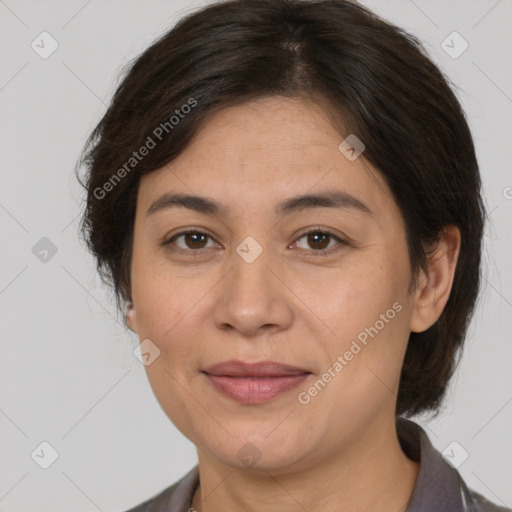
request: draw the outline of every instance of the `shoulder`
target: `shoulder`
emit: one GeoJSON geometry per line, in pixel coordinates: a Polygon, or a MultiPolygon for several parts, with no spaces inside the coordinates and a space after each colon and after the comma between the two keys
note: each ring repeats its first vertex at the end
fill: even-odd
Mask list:
{"type": "Polygon", "coordinates": [[[152,497],[141,503],[135,507],[128,510],[125,512],[167,512],[169,509],[169,504],[172,497],[178,485],[178,481],[162,491],[158,494],[152,497]]]}
{"type": "Polygon", "coordinates": [[[420,471],[407,512],[422,512],[426,511],[447,512],[512,512],[512,509],[497,505],[467,486],[460,474],[434,446],[421,426],[414,422],[402,417],[397,417],[397,434],[404,453],[411,459],[420,462],[420,471]]]}
{"type": "Polygon", "coordinates": [[[186,474],[182,478],[152,497],[132,508],[125,512],[188,512],[192,500],[192,496],[199,482],[199,477],[198,466],[196,465],[186,474]]]}
{"type": "Polygon", "coordinates": [[[464,485],[463,497],[465,502],[465,509],[468,512],[512,512],[512,509],[499,506],[485,498],[484,496],[464,485]]]}

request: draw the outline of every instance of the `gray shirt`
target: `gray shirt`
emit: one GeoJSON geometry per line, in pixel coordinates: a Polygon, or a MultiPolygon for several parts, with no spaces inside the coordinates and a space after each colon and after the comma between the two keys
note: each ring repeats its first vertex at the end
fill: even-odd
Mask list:
{"type": "MultiPolygon", "coordinates": [[[[457,470],[450,465],[432,445],[425,431],[415,422],[400,417],[397,421],[397,434],[403,450],[409,458],[420,463],[420,470],[410,502],[406,512],[512,512],[512,509],[506,508],[493,504],[478,493],[468,488],[460,476],[457,470]]],[[[191,508],[192,497],[199,482],[199,472],[197,464],[182,478],[155,496],[126,512],[194,512],[191,508]]]]}

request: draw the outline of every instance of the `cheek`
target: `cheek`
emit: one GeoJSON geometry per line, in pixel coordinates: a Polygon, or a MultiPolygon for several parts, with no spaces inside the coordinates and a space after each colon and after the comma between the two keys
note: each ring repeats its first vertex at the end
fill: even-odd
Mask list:
{"type": "Polygon", "coordinates": [[[378,258],[360,258],[360,262],[353,264],[348,264],[335,273],[331,271],[314,282],[305,280],[299,281],[302,287],[302,297],[307,297],[307,303],[318,315],[330,329],[332,335],[341,340],[354,337],[377,322],[382,314],[391,309],[389,316],[394,320],[396,315],[392,305],[397,302],[404,306],[406,287],[405,272],[399,272],[397,266],[391,261],[385,261],[385,257],[381,254],[378,258]]]}
{"type": "Polygon", "coordinates": [[[157,345],[162,353],[166,353],[172,348],[173,356],[183,351],[190,345],[189,340],[194,338],[194,327],[199,323],[195,320],[201,309],[199,303],[201,299],[201,294],[188,293],[179,289],[179,287],[168,287],[165,282],[159,281],[153,287],[149,281],[146,287],[139,289],[137,311],[137,315],[140,337],[149,338],[157,345]]]}
{"type": "Polygon", "coordinates": [[[157,345],[163,355],[168,351],[171,345],[176,352],[182,351],[184,347],[180,346],[187,338],[179,334],[185,326],[190,327],[191,318],[196,314],[196,309],[199,304],[204,291],[197,286],[193,286],[190,280],[179,276],[173,269],[163,268],[162,259],[157,260],[139,250],[139,253],[135,252],[132,267],[132,286],[133,298],[136,306],[138,334],[141,340],[147,338],[157,345]]]}
{"type": "Polygon", "coordinates": [[[353,271],[339,274],[339,279],[331,280],[330,293],[316,296],[316,311],[330,330],[330,334],[321,341],[329,360],[324,370],[332,367],[331,373],[337,375],[333,379],[334,385],[329,384],[329,400],[333,400],[345,411],[353,407],[362,407],[363,402],[373,404],[387,400],[396,389],[398,384],[402,362],[408,339],[408,317],[406,295],[408,280],[407,272],[399,272],[398,268],[402,263],[391,258],[382,257],[377,261],[366,260],[364,265],[353,271]]]}
{"type": "Polygon", "coordinates": [[[160,272],[157,268],[149,266],[150,271],[139,273],[134,265],[133,294],[137,307],[137,320],[140,340],[148,338],[157,346],[160,352],[158,357],[144,369],[156,399],[174,425],[186,435],[191,429],[192,421],[199,414],[194,401],[190,399],[189,380],[197,370],[193,367],[195,347],[193,341],[200,339],[200,327],[202,323],[198,318],[206,314],[204,308],[208,307],[204,297],[204,289],[188,279],[182,279],[169,273],[160,272]]]}

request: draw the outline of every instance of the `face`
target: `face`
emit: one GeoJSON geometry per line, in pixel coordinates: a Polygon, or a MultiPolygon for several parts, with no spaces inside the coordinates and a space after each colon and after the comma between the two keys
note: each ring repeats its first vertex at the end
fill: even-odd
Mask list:
{"type": "Polygon", "coordinates": [[[199,453],[231,466],[244,467],[247,453],[256,463],[255,467],[284,470],[332,458],[333,451],[346,452],[385,424],[392,425],[400,372],[411,326],[412,298],[408,294],[411,275],[403,220],[385,182],[362,156],[350,160],[338,147],[342,139],[317,105],[300,100],[271,97],[219,111],[210,118],[183,153],[170,164],[143,177],[138,192],[131,273],[133,308],[129,321],[141,340],[147,340],[161,352],[145,369],[158,402],[175,426],[196,445],[199,453]],[[246,399],[220,392],[216,384],[236,381],[231,377],[212,378],[203,372],[213,364],[231,360],[247,362],[275,361],[300,368],[301,376],[263,379],[257,385],[240,378],[235,387],[246,399]],[[221,205],[218,211],[169,202],[154,203],[165,194],[200,196],[221,205]],[[306,201],[280,206],[298,196],[327,194],[340,194],[336,202],[306,201]]]}

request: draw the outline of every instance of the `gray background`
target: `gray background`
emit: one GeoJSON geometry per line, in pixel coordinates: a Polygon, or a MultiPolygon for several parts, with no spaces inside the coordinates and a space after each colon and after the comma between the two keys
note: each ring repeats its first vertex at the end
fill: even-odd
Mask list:
{"type": "MultiPolygon", "coordinates": [[[[142,51],[181,15],[205,3],[196,1],[73,0],[63,1],[0,0],[0,131],[0,214],[2,249],[0,273],[1,354],[0,359],[0,511],[122,511],[146,499],[182,476],[197,462],[195,448],[167,419],[153,396],[142,365],[132,354],[138,340],[133,333],[124,331],[116,315],[112,296],[96,277],[93,261],[77,238],[78,216],[81,210],[82,192],[74,177],[73,169],[86,137],[101,116],[115,88],[120,67],[142,51]],[[58,42],[58,49],[44,60],[30,45],[45,30],[58,42]],[[58,452],[58,459],[45,470],[30,456],[35,449],[41,462],[50,452],[39,444],[45,440],[58,452]],[[46,236],[58,251],[41,260],[46,241],[38,242],[46,236]]],[[[456,440],[470,456],[458,468],[468,485],[498,503],[512,507],[512,379],[511,375],[512,277],[510,269],[512,196],[511,153],[512,96],[511,37],[512,2],[508,0],[448,1],[382,1],[363,2],[378,13],[420,37],[433,58],[454,83],[469,118],[478,151],[490,221],[485,235],[484,288],[471,328],[462,362],[453,380],[443,413],[435,420],[419,419],[440,451],[456,440]],[[446,53],[440,43],[455,30],[470,44],[467,50],[455,59],[446,53]]],[[[461,41],[449,39],[448,43],[456,53],[462,49],[461,41]]]]}

